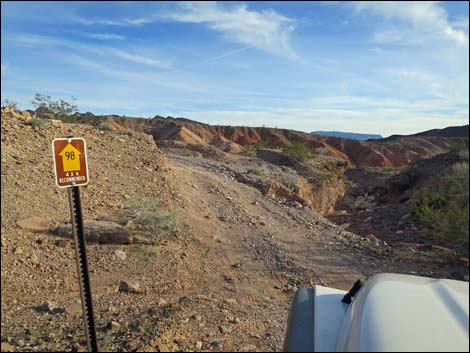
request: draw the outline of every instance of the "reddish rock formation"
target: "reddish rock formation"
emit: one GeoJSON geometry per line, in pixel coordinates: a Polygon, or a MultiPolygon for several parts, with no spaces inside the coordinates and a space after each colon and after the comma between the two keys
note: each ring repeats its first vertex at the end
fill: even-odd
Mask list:
{"type": "Polygon", "coordinates": [[[447,152],[451,146],[462,139],[457,137],[442,137],[422,136],[398,137],[392,140],[363,141],[334,137],[320,136],[298,131],[284,129],[243,127],[233,126],[213,126],[181,118],[170,118],[156,117],[152,119],[112,116],[95,116],[91,113],[81,114],[76,113],[74,117],[77,122],[98,126],[105,124],[111,129],[119,131],[130,129],[151,134],[156,142],[167,141],[179,141],[185,143],[204,146],[211,145],[229,153],[240,153],[246,146],[262,144],[272,148],[281,148],[289,144],[293,141],[299,141],[317,150],[321,153],[347,161],[350,166],[367,167],[382,167],[401,168],[421,159],[430,157],[447,152]]]}

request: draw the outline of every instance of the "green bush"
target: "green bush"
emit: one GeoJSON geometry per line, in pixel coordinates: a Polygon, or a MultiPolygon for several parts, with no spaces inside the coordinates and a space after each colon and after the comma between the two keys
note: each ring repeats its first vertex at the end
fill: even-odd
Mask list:
{"type": "Polygon", "coordinates": [[[285,154],[286,153],[291,160],[295,162],[303,162],[307,160],[312,159],[315,157],[315,151],[311,148],[299,141],[294,141],[289,145],[283,148],[285,154]]]}
{"type": "Polygon", "coordinates": [[[1,102],[1,106],[7,108],[13,109],[17,109],[17,102],[6,98],[1,102]]]}
{"type": "Polygon", "coordinates": [[[396,168],[386,167],[366,167],[364,168],[367,172],[374,173],[379,173],[392,175],[400,173],[400,169],[396,168]]]}
{"type": "Polygon", "coordinates": [[[259,176],[263,176],[265,175],[265,171],[263,170],[258,169],[254,168],[249,168],[247,171],[247,173],[252,174],[259,176]]]}
{"type": "Polygon", "coordinates": [[[412,219],[417,222],[428,235],[435,241],[443,244],[447,243],[455,245],[463,254],[468,255],[469,249],[469,163],[461,163],[454,166],[452,174],[448,175],[441,175],[433,182],[432,186],[422,188],[413,198],[415,208],[412,214],[412,219]]]}
{"type": "Polygon", "coordinates": [[[334,180],[342,180],[344,183],[349,184],[350,182],[349,180],[340,169],[336,169],[332,171],[316,172],[314,175],[314,179],[315,179],[323,183],[324,182],[334,180]]]}
{"type": "Polygon", "coordinates": [[[145,245],[143,244],[135,244],[130,247],[130,256],[135,259],[139,262],[148,262],[151,258],[155,256],[155,253],[145,245]]]}
{"type": "Polygon", "coordinates": [[[469,145],[468,147],[468,138],[466,142],[462,140],[454,143],[449,146],[449,152],[457,153],[458,154],[462,153],[462,151],[467,151],[468,154],[469,145]]]}
{"type": "Polygon", "coordinates": [[[152,240],[154,244],[158,244],[165,235],[176,232],[179,227],[179,218],[177,214],[173,212],[168,212],[161,209],[160,204],[160,200],[156,197],[151,199],[135,200],[129,200],[124,204],[124,208],[130,210],[134,218],[134,222],[136,226],[136,230],[142,231],[145,234],[152,240]]]}
{"type": "Polygon", "coordinates": [[[56,115],[68,115],[78,111],[78,107],[72,103],[76,101],[77,98],[71,97],[71,102],[66,101],[62,99],[55,101],[52,100],[51,96],[41,94],[37,93],[35,97],[31,103],[36,109],[41,108],[44,110],[48,110],[52,112],[56,115]]]}
{"type": "Polygon", "coordinates": [[[252,145],[245,146],[244,151],[243,149],[242,154],[250,156],[254,156],[255,155],[257,150],[265,148],[271,148],[272,146],[272,142],[270,138],[268,138],[264,140],[252,145]]]}
{"type": "Polygon", "coordinates": [[[134,135],[134,130],[130,129],[126,129],[122,131],[120,131],[120,134],[124,134],[125,135],[130,136],[134,135]]]}
{"type": "Polygon", "coordinates": [[[27,122],[27,126],[28,125],[35,127],[41,127],[45,125],[46,123],[46,121],[42,119],[38,118],[33,118],[27,122]]]}
{"type": "Polygon", "coordinates": [[[97,129],[105,131],[110,131],[112,130],[111,127],[109,127],[108,123],[104,121],[102,121],[98,124],[97,129]]]}

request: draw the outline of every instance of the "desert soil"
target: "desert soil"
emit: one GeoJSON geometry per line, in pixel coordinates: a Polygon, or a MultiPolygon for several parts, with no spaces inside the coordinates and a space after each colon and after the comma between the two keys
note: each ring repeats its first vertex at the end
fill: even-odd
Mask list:
{"type": "Polygon", "coordinates": [[[444,254],[383,246],[375,246],[323,217],[309,207],[285,203],[235,179],[230,168],[241,169],[254,160],[244,156],[229,156],[226,161],[217,161],[186,149],[168,148],[161,153],[144,134],[127,135],[96,131],[93,127],[64,124],[34,128],[19,121],[2,119],[2,277],[1,329],[2,350],[23,351],[81,351],[85,345],[80,311],[72,306],[79,298],[73,243],[50,234],[47,229],[19,226],[17,222],[35,216],[52,226],[67,222],[69,217],[66,193],[53,185],[50,150],[51,138],[73,134],[88,139],[91,185],[81,188],[85,219],[103,219],[116,215],[127,199],[161,198],[163,207],[178,214],[180,221],[179,231],[158,244],[104,245],[89,244],[87,248],[99,345],[103,351],[281,351],[287,324],[288,311],[297,288],[316,284],[348,290],[356,280],[382,272],[397,272],[451,278],[468,272],[468,266],[444,254]],[[139,283],[139,293],[129,293],[118,290],[121,280],[139,283]],[[116,249],[125,252],[125,258],[116,257],[116,249]]]}

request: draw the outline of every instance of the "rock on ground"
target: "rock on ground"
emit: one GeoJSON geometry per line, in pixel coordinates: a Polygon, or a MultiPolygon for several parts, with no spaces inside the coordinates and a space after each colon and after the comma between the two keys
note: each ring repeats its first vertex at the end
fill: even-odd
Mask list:
{"type": "MultiPolygon", "coordinates": [[[[103,244],[131,244],[133,239],[130,231],[126,228],[114,222],[98,221],[84,221],[84,234],[87,242],[103,244]]],[[[55,235],[72,238],[72,229],[71,224],[68,224],[57,227],[53,232],[55,235]]]]}
{"type": "Polygon", "coordinates": [[[128,281],[121,281],[119,287],[119,291],[122,292],[131,292],[135,293],[140,292],[140,287],[138,283],[134,281],[126,280],[128,281]]]}

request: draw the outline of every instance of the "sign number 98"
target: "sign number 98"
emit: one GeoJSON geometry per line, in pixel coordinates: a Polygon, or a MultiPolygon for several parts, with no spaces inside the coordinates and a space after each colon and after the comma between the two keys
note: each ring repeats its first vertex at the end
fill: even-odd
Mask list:
{"type": "Polygon", "coordinates": [[[67,160],[73,160],[75,159],[75,155],[73,151],[71,152],[65,152],[65,156],[67,160]]]}

